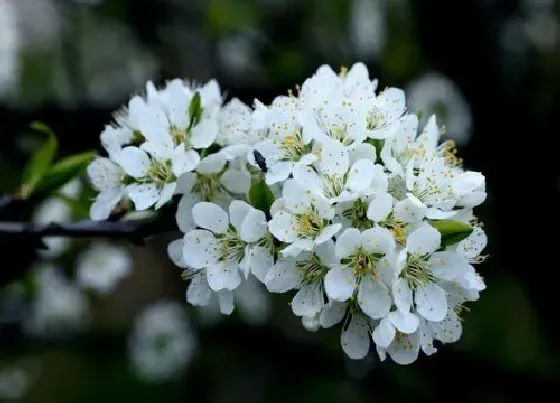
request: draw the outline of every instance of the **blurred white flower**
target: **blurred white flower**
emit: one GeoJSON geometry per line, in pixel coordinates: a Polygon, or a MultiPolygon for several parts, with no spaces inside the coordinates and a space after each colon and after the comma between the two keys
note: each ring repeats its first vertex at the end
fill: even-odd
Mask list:
{"type": "Polygon", "coordinates": [[[18,53],[20,42],[20,35],[17,24],[17,17],[14,6],[11,1],[5,0],[0,0],[0,96],[1,96],[11,91],[17,82],[19,66],[18,53]]]}
{"type": "Polygon", "coordinates": [[[447,132],[447,137],[454,140],[460,145],[464,145],[468,143],[471,137],[472,119],[470,107],[460,90],[455,83],[448,78],[438,73],[429,73],[411,82],[406,91],[410,111],[416,113],[422,113],[421,125],[424,125],[429,117],[436,114],[441,122],[445,125],[447,132]]]}
{"type": "Polygon", "coordinates": [[[50,0],[12,0],[18,17],[17,21],[22,37],[22,47],[37,49],[49,49],[60,42],[64,19],[62,11],[56,1],[50,0]]]}
{"type": "MultiPolygon", "coordinates": [[[[52,197],[47,199],[38,206],[34,214],[33,222],[44,224],[66,222],[71,220],[71,207],[64,201],[56,197],[52,197]]],[[[37,251],[42,257],[55,258],[59,256],[67,250],[70,244],[70,239],[62,237],[44,237],[43,240],[49,249],[37,251]]]]}
{"type": "Polygon", "coordinates": [[[386,23],[385,4],[379,0],[353,0],[351,8],[350,37],[356,54],[362,58],[368,58],[377,57],[384,48],[386,43],[386,23]]]}
{"type": "Polygon", "coordinates": [[[179,303],[168,301],[159,301],[149,306],[137,317],[133,332],[129,339],[129,356],[137,374],[141,379],[152,382],[159,382],[168,380],[180,375],[192,358],[195,348],[195,339],[189,324],[187,316],[183,306],[179,303]]]}
{"type": "Polygon", "coordinates": [[[66,332],[80,331],[88,321],[88,303],[86,298],[78,287],[67,280],[59,268],[51,264],[43,264],[35,268],[35,286],[36,290],[29,319],[24,323],[25,330],[29,333],[38,336],[60,335],[66,332]]]}
{"type": "Polygon", "coordinates": [[[31,380],[29,374],[24,369],[16,367],[6,368],[0,370],[0,400],[4,401],[4,399],[11,400],[22,399],[25,395],[29,387],[31,380]]]}
{"type": "Polygon", "coordinates": [[[93,244],[78,257],[77,266],[77,282],[81,287],[94,290],[101,294],[109,294],[115,289],[119,281],[129,275],[132,271],[132,259],[127,250],[123,247],[112,245],[102,242],[98,242],[93,244]]]}

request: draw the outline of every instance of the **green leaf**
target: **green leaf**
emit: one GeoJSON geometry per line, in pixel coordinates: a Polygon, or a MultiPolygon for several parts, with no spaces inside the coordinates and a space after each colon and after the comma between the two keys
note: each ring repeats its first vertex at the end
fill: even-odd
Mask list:
{"type": "Polygon", "coordinates": [[[73,179],[80,176],[85,173],[88,165],[98,155],[94,152],[90,151],[70,156],[63,159],[52,165],[37,185],[35,190],[47,193],[52,193],[73,179]]]}
{"type": "Polygon", "coordinates": [[[473,228],[470,224],[458,221],[450,220],[435,220],[431,221],[431,225],[435,228],[441,233],[442,237],[442,246],[445,247],[451,246],[463,240],[469,236],[473,230],[473,228]]]}
{"type": "Polygon", "coordinates": [[[201,105],[201,97],[199,92],[197,91],[194,95],[190,103],[189,108],[190,126],[191,128],[195,126],[200,122],[202,115],[203,109],[201,105]]]}
{"type": "Polygon", "coordinates": [[[260,181],[252,184],[248,195],[249,201],[254,207],[265,212],[265,213],[269,213],[270,207],[275,199],[274,195],[266,183],[262,179],[260,181]]]}
{"type": "Polygon", "coordinates": [[[40,122],[33,122],[30,127],[35,130],[47,135],[47,139],[38,151],[31,158],[24,170],[20,195],[24,199],[28,198],[34,191],[37,185],[42,179],[50,167],[58,148],[58,141],[53,131],[47,126],[40,122]]]}

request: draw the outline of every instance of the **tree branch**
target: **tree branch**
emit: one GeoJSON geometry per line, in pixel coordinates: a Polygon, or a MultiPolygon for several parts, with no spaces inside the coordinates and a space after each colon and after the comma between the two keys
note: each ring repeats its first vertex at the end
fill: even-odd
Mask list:
{"type": "Polygon", "coordinates": [[[6,221],[0,221],[0,239],[7,239],[21,241],[35,241],[45,237],[59,237],[82,238],[102,237],[109,239],[125,239],[136,245],[144,245],[146,237],[160,233],[177,230],[177,226],[174,218],[175,202],[160,210],[156,216],[148,218],[129,220],[119,220],[123,214],[118,211],[106,221],[83,220],[79,221],[62,223],[37,223],[6,221]]]}

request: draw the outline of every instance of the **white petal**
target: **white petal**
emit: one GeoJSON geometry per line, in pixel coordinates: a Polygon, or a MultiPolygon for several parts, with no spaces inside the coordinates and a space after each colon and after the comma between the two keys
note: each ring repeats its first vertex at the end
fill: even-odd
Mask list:
{"type": "Polygon", "coordinates": [[[184,146],[179,146],[173,151],[172,156],[172,163],[173,173],[176,177],[180,177],[182,174],[193,171],[197,166],[200,160],[199,154],[195,150],[184,151],[184,146]]]}
{"type": "Polygon", "coordinates": [[[323,195],[322,185],[322,180],[318,174],[314,170],[311,166],[303,165],[296,165],[293,170],[293,176],[294,180],[298,182],[301,186],[307,189],[316,194],[323,195]]]}
{"type": "Polygon", "coordinates": [[[314,332],[318,330],[320,326],[319,316],[317,315],[313,315],[315,316],[303,316],[302,319],[302,324],[307,331],[314,332]]]}
{"type": "Polygon", "coordinates": [[[193,219],[197,226],[207,229],[215,233],[224,233],[227,231],[229,224],[228,214],[219,206],[213,203],[205,202],[198,202],[192,209],[192,213],[193,219]]]}
{"type": "Polygon", "coordinates": [[[248,249],[247,261],[250,271],[257,279],[263,283],[265,282],[266,275],[274,263],[274,258],[270,252],[270,248],[259,246],[254,246],[248,249]]]}
{"type": "Polygon", "coordinates": [[[229,208],[229,219],[234,228],[239,232],[241,228],[243,222],[249,213],[253,208],[251,205],[244,201],[239,200],[235,200],[230,203],[229,208]]]}
{"type": "Polygon", "coordinates": [[[321,281],[316,281],[312,283],[304,286],[300,288],[294,297],[291,304],[293,312],[296,316],[307,316],[309,317],[314,316],[320,312],[324,304],[323,291],[321,281]]]}
{"type": "Polygon", "coordinates": [[[315,241],[316,244],[320,244],[329,240],[342,228],[342,224],[340,223],[337,223],[329,225],[328,226],[324,228],[316,238],[315,241]]]}
{"type": "Polygon", "coordinates": [[[396,333],[395,327],[387,317],[380,320],[380,322],[374,330],[372,334],[372,338],[376,345],[383,348],[387,348],[393,341],[396,333]]]}
{"type": "Polygon", "coordinates": [[[185,233],[195,228],[196,226],[192,216],[192,207],[201,200],[194,194],[184,194],[179,202],[175,218],[176,218],[177,223],[180,230],[185,233]]]}
{"type": "Polygon", "coordinates": [[[403,278],[398,278],[394,283],[392,287],[393,294],[395,303],[399,311],[405,312],[409,312],[413,301],[413,292],[409,286],[408,281],[403,278]]]}
{"type": "Polygon", "coordinates": [[[269,231],[273,234],[275,238],[283,242],[292,242],[297,239],[297,233],[295,229],[297,224],[295,216],[292,215],[283,211],[278,211],[268,223],[269,231]]]}
{"type": "Polygon", "coordinates": [[[391,306],[391,299],[387,287],[381,283],[372,279],[370,275],[361,279],[358,292],[358,302],[363,312],[370,317],[374,319],[382,318],[388,314],[391,306]]]}
{"type": "Polygon", "coordinates": [[[337,239],[335,245],[335,252],[337,257],[342,259],[350,256],[354,254],[361,244],[360,231],[354,228],[347,228],[337,239]]]}
{"type": "Polygon", "coordinates": [[[329,298],[336,301],[346,301],[352,296],[356,287],[356,279],[351,268],[344,266],[337,266],[328,271],[324,279],[325,291],[329,298]]]}
{"type": "Polygon", "coordinates": [[[225,166],[227,162],[225,156],[219,153],[215,153],[217,154],[212,154],[202,159],[196,168],[196,172],[203,174],[211,174],[220,172],[225,166]]]}
{"type": "Polygon", "coordinates": [[[335,301],[331,301],[324,306],[320,314],[320,323],[322,327],[327,328],[331,327],[341,322],[345,315],[348,304],[335,301]]]}
{"type": "Polygon", "coordinates": [[[349,189],[355,192],[361,192],[365,190],[371,183],[373,179],[374,175],[374,169],[373,171],[374,163],[370,160],[365,159],[361,159],[353,164],[348,173],[347,185],[349,189]]]}
{"type": "Polygon", "coordinates": [[[360,143],[355,146],[350,152],[349,159],[350,157],[350,164],[354,164],[357,161],[361,159],[367,159],[374,163],[375,163],[376,159],[376,148],[372,145],[368,143],[360,143]]]}
{"type": "Polygon", "coordinates": [[[296,268],[296,260],[293,258],[281,258],[269,269],[264,281],[268,291],[275,293],[283,293],[295,288],[300,284],[302,279],[300,271],[296,268]]]}
{"type": "Polygon", "coordinates": [[[367,250],[374,253],[388,254],[393,252],[396,247],[396,242],[392,234],[388,229],[380,227],[375,227],[370,229],[369,229],[362,232],[360,237],[361,239],[361,245],[367,250]]]}
{"type": "Polygon", "coordinates": [[[126,192],[128,196],[133,202],[137,211],[142,211],[147,209],[156,203],[159,199],[160,193],[158,190],[156,185],[152,183],[142,184],[134,183],[126,186],[126,192]]]}
{"type": "Polygon", "coordinates": [[[445,343],[453,343],[459,340],[461,336],[462,332],[462,325],[458,318],[456,314],[453,310],[448,310],[447,315],[443,321],[435,323],[431,323],[434,333],[435,338],[445,343]]]}
{"type": "Polygon", "coordinates": [[[96,199],[90,207],[90,218],[93,220],[106,220],[110,215],[113,210],[122,198],[122,193],[119,187],[111,189],[105,190],[98,194],[96,199]]]}
{"type": "Polygon", "coordinates": [[[447,303],[445,291],[440,287],[434,284],[429,284],[427,285],[421,286],[416,289],[415,296],[416,309],[418,313],[428,320],[434,322],[439,322],[445,318],[447,311],[447,303]]]}
{"type": "Polygon", "coordinates": [[[351,318],[347,329],[343,330],[341,336],[341,342],[342,348],[349,358],[354,359],[360,359],[365,357],[369,351],[370,343],[369,327],[367,319],[363,316],[355,313],[351,318]]]}
{"type": "Polygon", "coordinates": [[[181,268],[188,268],[184,261],[183,256],[183,250],[184,244],[183,239],[178,239],[173,241],[168,244],[167,251],[168,255],[175,265],[181,268]]]}
{"type": "Polygon", "coordinates": [[[414,231],[408,236],[406,244],[407,250],[411,253],[423,255],[435,252],[440,247],[441,241],[441,235],[438,230],[430,226],[423,226],[414,231]]]}
{"type": "Polygon", "coordinates": [[[129,146],[122,149],[119,155],[119,159],[118,161],[128,175],[135,177],[141,177],[146,175],[151,165],[152,165],[149,156],[145,152],[138,148],[133,146],[129,146]]]}
{"type": "Polygon", "coordinates": [[[233,290],[237,288],[241,282],[241,278],[239,274],[239,267],[236,262],[229,260],[230,261],[217,262],[207,267],[207,277],[210,288],[215,291],[219,291],[224,289],[229,290],[233,290]]]}
{"type": "Polygon", "coordinates": [[[209,147],[214,141],[218,133],[218,126],[217,119],[202,119],[191,131],[191,143],[192,147],[197,149],[209,147]]]}
{"type": "Polygon", "coordinates": [[[488,239],[481,227],[475,227],[470,235],[465,239],[457,244],[457,251],[461,252],[466,258],[470,259],[475,258],[481,254],[484,249],[487,245],[488,239]]]}
{"type": "Polygon", "coordinates": [[[419,319],[415,314],[408,312],[398,311],[388,313],[388,318],[393,325],[402,333],[409,334],[414,333],[418,329],[419,323],[419,319]]]}
{"type": "Polygon", "coordinates": [[[101,191],[120,187],[121,183],[121,178],[123,174],[123,169],[108,158],[101,157],[97,157],[94,161],[89,164],[87,168],[87,172],[92,185],[96,190],[101,191]]]}
{"type": "Polygon", "coordinates": [[[399,340],[400,342],[395,341],[391,344],[387,350],[387,352],[396,363],[403,365],[407,365],[417,360],[420,346],[419,336],[418,332],[409,335],[401,335],[399,340]]]}
{"type": "Polygon", "coordinates": [[[333,265],[339,263],[339,260],[336,256],[335,251],[335,246],[333,240],[329,240],[324,242],[317,246],[315,253],[320,260],[322,264],[327,265],[333,265]]]}
{"type": "Polygon", "coordinates": [[[241,239],[247,242],[255,242],[264,237],[267,232],[267,222],[265,214],[263,211],[252,208],[247,215],[243,221],[241,227],[238,231],[241,239]]]}
{"type": "Polygon", "coordinates": [[[182,194],[191,193],[193,187],[196,182],[196,175],[193,173],[188,172],[181,175],[177,180],[177,185],[175,191],[176,194],[182,194]]]}
{"type": "Polygon", "coordinates": [[[221,313],[225,315],[230,315],[233,311],[234,307],[233,296],[233,291],[223,290],[217,293],[218,295],[220,310],[221,313]]]}
{"type": "Polygon", "coordinates": [[[425,217],[427,210],[426,205],[419,200],[412,194],[408,194],[407,199],[402,200],[396,203],[394,210],[395,218],[399,221],[407,223],[413,223],[421,220],[425,217]]]}
{"type": "Polygon", "coordinates": [[[349,157],[348,150],[338,142],[332,141],[326,141],[322,144],[320,164],[318,163],[322,172],[329,175],[343,175],[348,171],[349,163],[349,157]]]}
{"type": "Polygon", "coordinates": [[[265,182],[270,185],[280,182],[285,181],[291,173],[294,164],[289,161],[281,161],[271,166],[268,170],[265,176],[265,182]]]}
{"type": "Polygon", "coordinates": [[[387,118],[389,120],[394,120],[400,118],[404,112],[406,107],[405,104],[405,94],[402,89],[394,88],[388,88],[379,95],[385,105],[384,112],[386,112],[387,118]]]}
{"type": "Polygon", "coordinates": [[[393,199],[391,195],[387,193],[380,193],[373,195],[367,211],[367,218],[375,222],[379,222],[384,221],[392,210],[392,203],[393,199]]]}
{"type": "Polygon", "coordinates": [[[159,195],[159,199],[156,203],[154,207],[157,209],[161,208],[164,204],[171,200],[175,191],[176,183],[174,182],[172,183],[166,183],[161,190],[159,195]]]}
{"type": "Polygon", "coordinates": [[[431,272],[439,278],[451,281],[459,279],[468,273],[474,270],[467,260],[460,254],[454,251],[435,252],[430,258],[429,263],[431,272]]]}
{"type": "Polygon", "coordinates": [[[183,259],[186,265],[195,269],[200,269],[208,266],[216,261],[218,257],[217,250],[217,242],[213,235],[210,231],[202,230],[193,230],[185,234],[183,241],[184,245],[183,250],[183,259]]]}
{"type": "Polygon", "coordinates": [[[189,285],[187,290],[186,295],[187,302],[195,306],[206,306],[210,301],[211,294],[211,290],[208,285],[206,277],[206,273],[203,271],[193,277],[189,285]]]}
{"type": "Polygon", "coordinates": [[[222,174],[220,178],[220,182],[229,192],[239,194],[246,194],[249,192],[251,183],[251,177],[248,171],[241,170],[239,169],[229,168],[222,174]]]}

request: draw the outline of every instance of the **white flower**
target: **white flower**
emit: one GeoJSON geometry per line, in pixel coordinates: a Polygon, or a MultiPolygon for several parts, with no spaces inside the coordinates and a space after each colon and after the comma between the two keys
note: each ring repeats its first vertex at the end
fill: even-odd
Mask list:
{"type": "Polygon", "coordinates": [[[195,171],[183,174],[178,180],[175,192],[182,195],[177,211],[176,218],[179,227],[183,233],[195,228],[191,211],[195,204],[202,201],[212,202],[224,207],[228,206],[232,198],[232,194],[244,195],[249,192],[251,177],[242,158],[228,162],[225,156],[221,153],[209,155],[201,160],[195,171]]]}
{"type": "Polygon", "coordinates": [[[381,318],[388,314],[391,306],[391,299],[387,285],[382,281],[385,276],[382,272],[389,270],[390,263],[386,256],[393,254],[396,246],[393,236],[387,229],[377,227],[361,232],[353,228],[346,229],[336,240],[336,256],[341,259],[340,263],[328,272],[325,277],[325,290],[330,299],[343,302],[349,300],[357,289],[357,299],[359,306],[364,313],[374,319],[381,318]]]}
{"type": "Polygon", "coordinates": [[[461,145],[465,145],[470,141],[472,120],[470,107],[460,90],[452,80],[438,73],[429,73],[418,78],[411,82],[406,90],[409,107],[412,112],[419,113],[426,117],[437,114],[440,120],[445,123],[447,135],[461,145]]]}
{"type": "Polygon", "coordinates": [[[294,180],[289,180],[284,183],[283,198],[286,209],[276,212],[268,223],[269,230],[275,238],[290,245],[283,250],[284,255],[296,256],[300,251],[311,251],[317,245],[328,240],[342,228],[340,223],[331,224],[328,222],[334,218],[334,210],[330,205],[328,201],[307,191],[294,180]]]}
{"type": "Polygon", "coordinates": [[[68,281],[63,275],[61,269],[50,264],[43,264],[35,269],[36,277],[37,293],[33,302],[30,315],[24,326],[26,331],[34,335],[46,337],[55,336],[70,332],[81,330],[88,321],[88,304],[87,300],[78,287],[68,281]]]}
{"type": "Polygon", "coordinates": [[[294,97],[277,97],[270,108],[260,107],[265,110],[258,112],[265,116],[263,120],[269,138],[256,144],[255,148],[265,159],[267,168],[266,177],[266,183],[270,185],[287,179],[296,165],[308,165],[315,161],[317,157],[313,152],[311,141],[312,137],[306,130],[302,130],[297,118],[298,110],[298,99],[294,97]]]}
{"type": "Polygon", "coordinates": [[[233,201],[229,207],[229,215],[218,205],[206,202],[197,203],[193,208],[192,214],[195,224],[202,229],[192,230],[184,235],[183,260],[186,266],[195,270],[206,270],[208,286],[214,291],[233,290],[239,286],[241,279],[239,271],[244,267],[248,243],[257,242],[266,235],[266,219],[264,213],[241,201],[233,201]]]}
{"type": "Polygon", "coordinates": [[[363,194],[367,193],[376,173],[373,162],[368,159],[360,159],[354,163],[350,168],[348,164],[349,160],[346,159],[340,162],[340,167],[336,170],[322,171],[317,172],[310,166],[299,165],[294,168],[293,173],[293,177],[297,182],[317,195],[325,198],[331,203],[335,203],[343,201],[351,201],[356,199],[363,194]]]}
{"type": "Polygon", "coordinates": [[[19,65],[19,50],[21,41],[18,26],[18,20],[15,8],[10,1],[0,0],[0,96],[10,92],[18,81],[19,65]]]}
{"type": "Polygon", "coordinates": [[[296,257],[289,257],[281,258],[271,267],[266,275],[264,282],[270,292],[284,293],[292,289],[299,289],[290,304],[295,315],[310,318],[320,313],[325,303],[324,298],[323,280],[325,275],[332,266],[339,262],[335,255],[335,249],[333,240],[329,240],[319,245],[318,245],[314,252],[302,252],[296,257]]]}
{"type": "Polygon", "coordinates": [[[114,290],[121,279],[126,277],[132,272],[132,258],[125,248],[99,242],[92,245],[79,256],[77,262],[77,283],[82,287],[92,289],[101,294],[109,294],[114,290]]]}
{"type": "MultiPolygon", "coordinates": [[[[68,203],[56,197],[52,197],[47,199],[38,206],[34,213],[33,221],[40,224],[57,223],[62,223],[70,221],[72,217],[72,212],[68,203]]],[[[63,254],[70,247],[70,239],[65,237],[44,237],[43,241],[46,245],[48,249],[39,251],[39,254],[44,257],[55,258],[63,254]]]]}
{"type": "Polygon", "coordinates": [[[21,367],[0,368],[0,399],[8,401],[13,400],[22,399],[25,395],[32,383],[32,377],[30,373],[21,367]]]}
{"type": "Polygon", "coordinates": [[[258,129],[254,123],[254,121],[251,108],[235,97],[221,109],[219,119],[219,133],[216,142],[225,147],[229,146],[230,151],[237,150],[244,150],[236,152],[247,152],[256,144],[266,138],[266,131],[258,129]]]}
{"type": "Polygon", "coordinates": [[[90,217],[94,220],[104,220],[108,218],[112,211],[125,195],[125,188],[123,181],[125,173],[121,166],[120,166],[108,158],[98,157],[87,168],[88,175],[93,188],[99,192],[95,200],[90,207],[90,217]]]}
{"type": "Polygon", "coordinates": [[[445,290],[439,285],[437,281],[454,281],[459,279],[469,271],[470,266],[467,260],[458,253],[451,251],[436,251],[440,248],[441,236],[437,230],[427,224],[409,234],[406,243],[406,248],[399,253],[397,275],[393,287],[394,300],[399,311],[406,313],[414,306],[417,313],[429,321],[438,322],[444,319],[447,311],[447,300],[445,290]]]}
{"type": "Polygon", "coordinates": [[[151,305],[137,316],[132,335],[129,339],[129,354],[131,362],[137,374],[141,379],[151,382],[160,382],[175,378],[182,372],[191,360],[195,350],[195,340],[189,325],[188,319],[183,307],[175,302],[165,301],[160,301],[151,305]]]}

